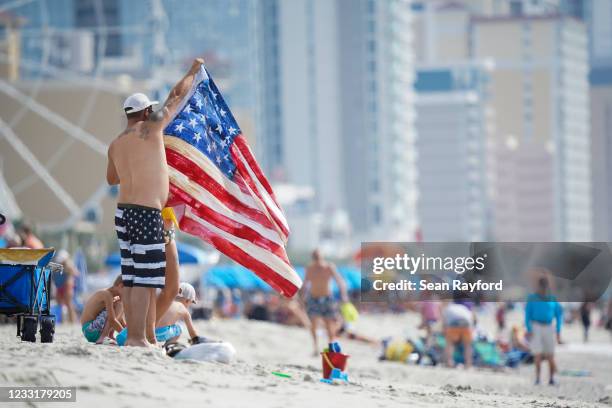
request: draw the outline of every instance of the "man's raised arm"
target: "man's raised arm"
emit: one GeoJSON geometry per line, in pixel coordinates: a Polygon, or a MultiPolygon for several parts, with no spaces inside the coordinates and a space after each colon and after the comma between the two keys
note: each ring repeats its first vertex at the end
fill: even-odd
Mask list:
{"type": "Polygon", "coordinates": [[[109,146],[108,156],[107,173],[106,177],[107,179],[107,183],[110,185],[115,185],[120,184],[120,179],[110,153],[111,148],[109,146]]]}
{"type": "Polygon", "coordinates": [[[151,121],[161,122],[163,128],[165,127],[175,115],[178,106],[190,90],[193,84],[196,75],[205,61],[201,58],[196,58],[187,74],[176,84],[170,92],[162,108],[151,116],[151,121]]]}

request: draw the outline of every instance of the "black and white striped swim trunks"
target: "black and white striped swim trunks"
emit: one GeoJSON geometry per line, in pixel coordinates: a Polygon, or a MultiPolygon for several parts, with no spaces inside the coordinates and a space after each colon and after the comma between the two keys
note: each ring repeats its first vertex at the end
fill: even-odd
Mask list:
{"type": "Polygon", "coordinates": [[[144,287],[163,288],[165,281],[165,269],[166,265],[165,246],[163,235],[163,222],[160,209],[130,204],[118,204],[115,216],[115,225],[120,248],[122,281],[125,287],[137,286],[144,287]]]}

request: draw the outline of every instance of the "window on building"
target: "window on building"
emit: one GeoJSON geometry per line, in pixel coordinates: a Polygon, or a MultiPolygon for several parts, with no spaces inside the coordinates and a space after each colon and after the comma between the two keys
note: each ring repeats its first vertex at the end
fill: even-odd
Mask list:
{"type": "Polygon", "coordinates": [[[510,10],[511,14],[515,16],[519,16],[523,14],[523,6],[522,1],[518,0],[516,0],[510,2],[510,10]]]}
{"type": "Polygon", "coordinates": [[[373,20],[368,20],[367,26],[368,28],[368,33],[370,34],[374,34],[375,30],[375,21],[373,20]]]}
{"type": "Polygon", "coordinates": [[[371,54],[375,54],[376,50],[376,44],[375,40],[372,39],[368,41],[368,50],[371,54]]]}
{"type": "Polygon", "coordinates": [[[380,206],[377,204],[375,204],[372,208],[372,217],[373,223],[377,225],[381,224],[382,220],[382,212],[380,206]]]}
{"type": "Polygon", "coordinates": [[[377,92],[377,84],[375,80],[371,80],[370,83],[370,91],[372,95],[375,95],[377,92]]]}
{"type": "Polygon", "coordinates": [[[375,0],[367,0],[367,9],[368,13],[373,14],[374,14],[376,6],[375,4],[376,4],[375,0]]]}
{"type": "Polygon", "coordinates": [[[421,12],[424,10],[424,6],[423,2],[419,1],[415,1],[411,3],[411,8],[413,12],[421,12]]]}
{"type": "Polygon", "coordinates": [[[369,72],[373,74],[374,73],[376,72],[376,61],[374,60],[370,60],[368,64],[368,68],[369,72]]]}
{"type": "Polygon", "coordinates": [[[376,193],[380,191],[380,185],[378,179],[373,179],[371,182],[370,187],[371,185],[371,192],[376,193]]]}
{"type": "MultiPolygon", "coordinates": [[[[121,21],[119,0],[106,0],[100,4],[92,0],[82,0],[75,3],[74,13],[76,26],[80,28],[90,28],[104,25],[110,27],[120,26],[121,21]],[[102,7],[102,15],[99,14],[97,7],[102,7]]],[[[104,33],[95,35],[96,49],[103,38],[105,40],[104,55],[110,57],[123,55],[121,34],[117,33],[104,33]]]]}
{"type": "Polygon", "coordinates": [[[377,112],[377,104],[375,100],[371,100],[369,104],[369,111],[374,114],[377,112]]]}

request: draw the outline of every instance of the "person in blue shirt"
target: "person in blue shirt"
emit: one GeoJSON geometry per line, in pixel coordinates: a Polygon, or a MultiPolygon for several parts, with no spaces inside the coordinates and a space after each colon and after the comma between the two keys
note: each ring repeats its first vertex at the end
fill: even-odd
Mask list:
{"type": "Polygon", "coordinates": [[[536,292],[528,296],[525,311],[525,323],[527,330],[527,337],[529,340],[531,351],[535,358],[536,378],[535,383],[537,386],[540,382],[541,363],[543,359],[548,361],[550,374],[549,381],[550,386],[555,384],[554,376],[556,371],[556,365],[554,357],[555,343],[561,343],[561,339],[560,334],[563,321],[563,311],[562,307],[553,295],[549,294],[549,285],[547,277],[541,277],[538,282],[538,288],[536,292]]]}

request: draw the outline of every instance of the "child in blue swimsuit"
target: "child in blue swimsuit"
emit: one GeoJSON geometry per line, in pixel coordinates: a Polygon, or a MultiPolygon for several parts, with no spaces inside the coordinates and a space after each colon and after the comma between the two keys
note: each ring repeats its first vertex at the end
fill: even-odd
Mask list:
{"type": "Polygon", "coordinates": [[[101,344],[107,336],[112,339],[114,331],[121,331],[125,325],[125,321],[123,315],[123,309],[120,295],[123,286],[121,276],[118,276],[111,287],[97,291],[86,301],[81,318],[82,330],[84,336],[89,342],[101,344]]]}

